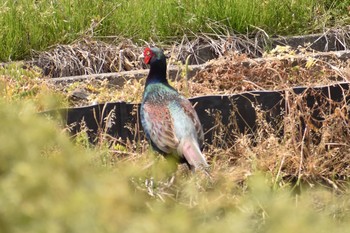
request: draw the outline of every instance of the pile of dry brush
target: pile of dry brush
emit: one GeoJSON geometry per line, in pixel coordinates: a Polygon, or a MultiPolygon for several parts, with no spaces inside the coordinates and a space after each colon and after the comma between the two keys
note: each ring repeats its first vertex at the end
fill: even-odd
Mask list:
{"type": "Polygon", "coordinates": [[[256,106],[257,119],[255,131],[243,135],[237,128],[236,118],[237,110],[232,109],[232,115],[230,125],[223,125],[220,121],[220,116],[218,116],[212,143],[207,149],[207,154],[214,163],[214,172],[218,173],[223,170],[232,174],[232,178],[240,182],[255,171],[265,171],[270,174],[277,185],[283,185],[289,181],[300,183],[306,183],[311,185],[318,184],[330,186],[337,190],[345,188],[350,177],[350,89],[344,89],[344,98],[333,100],[320,91],[308,89],[302,94],[296,94],[291,91],[285,91],[284,102],[285,108],[277,118],[269,119],[271,112],[265,111],[256,106]]]}

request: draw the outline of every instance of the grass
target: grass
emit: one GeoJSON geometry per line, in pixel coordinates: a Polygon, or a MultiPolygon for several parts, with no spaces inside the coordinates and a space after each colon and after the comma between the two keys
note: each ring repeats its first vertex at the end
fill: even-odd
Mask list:
{"type": "Polygon", "coordinates": [[[347,25],[349,21],[348,7],[350,4],[349,0],[342,1],[328,0],[317,1],[313,0],[282,1],[274,0],[263,1],[227,0],[222,1],[210,0],[189,1],[177,0],[169,0],[165,1],[157,0],[138,0],[106,1],[98,0],[93,2],[85,0],[69,0],[47,1],[21,0],[17,1],[1,1],[0,28],[2,32],[0,36],[0,61],[18,60],[30,56],[31,50],[40,51],[59,43],[69,43],[84,36],[108,39],[125,37],[130,38],[137,42],[140,40],[171,41],[175,40],[187,33],[197,33],[201,32],[222,33],[233,30],[240,33],[253,32],[257,27],[262,29],[271,35],[278,34],[287,35],[321,31],[326,27],[347,25]]]}
{"type": "MultiPolygon", "coordinates": [[[[330,188],[308,184],[293,187],[293,183],[274,182],[274,176],[272,172],[262,170],[253,165],[258,163],[257,156],[250,156],[248,173],[241,170],[240,162],[236,162],[234,167],[228,165],[224,155],[217,151],[218,160],[213,161],[213,179],[209,180],[200,174],[191,175],[182,169],[175,173],[175,181],[167,175],[168,163],[161,159],[155,159],[144,146],[141,153],[131,154],[131,149],[128,145],[109,148],[102,144],[95,148],[89,148],[80,143],[75,144],[57,127],[56,123],[38,116],[31,103],[21,104],[16,103],[8,104],[0,100],[0,140],[7,143],[0,143],[0,203],[2,207],[0,211],[1,232],[107,232],[224,232],[325,232],[349,232],[350,202],[348,185],[343,192],[336,192],[330,188]],[[238,177],[243,171],[245,178],[239,181],[238,177]],[[121,155],[129,152],[128,158],[121,155]]],[[[241,140],[242,149],[249,150],[241,140]]],[[[280,146],[275,152],[283,153],[280,146]]]]}
{"type": "Polygon", "coordinates": [[[0,96],[1,100],[8,103],[17,102],[32,102],[35,106],[38,111],[42,111],[55,108],[59,106],[62,107],[66,105],[65,97],[60,93],[50,86],[46,84],[43,78],[42,72],[39,68],[35,66],[31,67],[27,65],[22,62],[13,62],[5,65],[0,66],[0,96]]]}

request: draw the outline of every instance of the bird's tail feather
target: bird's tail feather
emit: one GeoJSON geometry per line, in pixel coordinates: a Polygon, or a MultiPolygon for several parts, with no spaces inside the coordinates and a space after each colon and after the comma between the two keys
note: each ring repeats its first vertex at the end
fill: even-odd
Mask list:
{"type": "Polygon", "coordinates": [[[209,167],[209,166],[204,156],[200,151],[198,143],[192,139],[183,140],[183,141],[184,142],[180,143],[181,148],[179,148],[190,166],[195,169],[201,168],[205,169],[209,167]]]}

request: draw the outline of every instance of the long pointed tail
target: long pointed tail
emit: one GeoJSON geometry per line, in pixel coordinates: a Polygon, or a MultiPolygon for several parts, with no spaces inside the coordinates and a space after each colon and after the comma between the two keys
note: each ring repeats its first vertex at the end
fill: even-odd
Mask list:
{"type": "Polygon", "coordinates": [[[202,154],[198,144],[195,140],[191,139],[183,139],[178,149],[184,156],[191,168],[195,170],[199,168],[205,169],[209,167],[209,166],[203,154],[202,154]]]}

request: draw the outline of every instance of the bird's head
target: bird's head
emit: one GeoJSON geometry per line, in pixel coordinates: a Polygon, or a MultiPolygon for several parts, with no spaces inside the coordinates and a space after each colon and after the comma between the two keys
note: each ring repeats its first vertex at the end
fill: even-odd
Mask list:
{"type": "Polygon", "coordinates": [[[148,47],[144,49],[143,55],[144,63],[146,64],[150,64],[157,60],[160,60],[165,59],[165,56],[162,50],[156,47],[148,47]]]}

